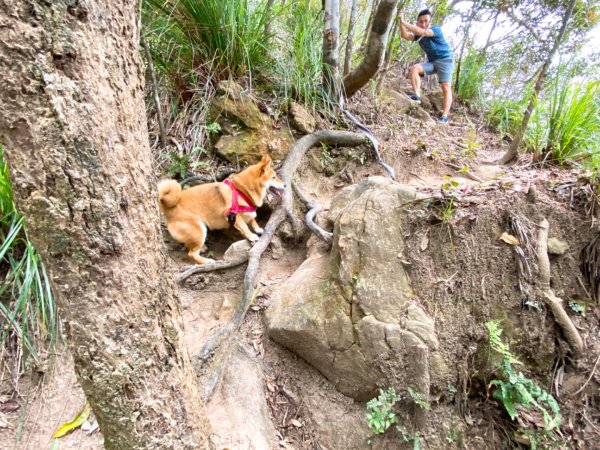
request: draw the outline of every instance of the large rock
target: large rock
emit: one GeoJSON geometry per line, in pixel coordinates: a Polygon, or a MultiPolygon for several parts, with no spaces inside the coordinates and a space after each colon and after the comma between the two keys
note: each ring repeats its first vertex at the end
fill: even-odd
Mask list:
{"type": "Polygon", "coordinates": [[[423,121],[426,122],[431,120],[430,114],[420,106],[418,102],[412,100],[405,95],[393,90],[386,90],[381,97],[381,101],[395,112],[410,115],[423,121]]]}
{"type": "Polygon", "coordinates": [[[421,307],[411,287],[401,261],[404,248],[403,208],[418,197],[416,193],[382,177],[373,177],[360,184],[344,189],[333,199],[330,210],[331,219],[335,222],[334,243],[331,254],[312,254],[274,295],[265,317],[270,336],[305,359],[327,377],[340,392],[359,400],[366,400],[375,396],[379,387],[395,386],[398,391],[405,391],[407,386],[428,395],[432,378],[443,384],[443,378],[429,372],[446,373],[445,363],[438,353],[438,342],[433,321],[421,307]]]}
{"type": "Polygon", "coordinates": [[[263,381],[260,369],[239,348],[233,351],[225,370],[223,380],[217,393],[207,405],[208,414],[212,430],[212,440],[216,448],[222,449],[227,448],[236,449],[249,448],[257,450],[269,450],[277,447],[276,433],[263,392],[263,381]]]}
{"type": "Polygon", "coordinates": [[[315,131],[316,123],[315,119],[304,107],[297,103],[291,101],[289,108],[290,124],[296,129],[301,132],[305,134],[309,134],[315,131]]]}
{"type": "Polygon", "coordinates": [[[439,113],[443,112],[443,104],[444,98],[443,93],[441,89],[436,89],[423,97],[423,103],[427,105],[439,113]]]}
{"type": "Polygon", "coordinates": [[[233,163],[239,162],[249,164],[253,164],[259,161],[266,152],[275,160],[281,160],[286,156],[294,141],[292,134],[287,128],[277,130],[272,127],[271,119],[260,111],[253,98],[249,93],[243,91],[242,87],[233,81],[223,81],[218,84],[217,93],[212,102],[209,109],[212,119],[219,123],[223,133],[214,144],[215,149],[218,155],[233,163]]]}

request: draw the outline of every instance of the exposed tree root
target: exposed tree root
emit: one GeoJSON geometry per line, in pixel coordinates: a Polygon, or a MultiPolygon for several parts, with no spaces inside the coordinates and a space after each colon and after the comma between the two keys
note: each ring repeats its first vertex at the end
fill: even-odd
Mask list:
{"type": "Polygon", "coordinates": [[[548,233],[549,225],[548,221],[544,217],[538,226],[539,226],[536,252],[538,257],[538,263],[540,275],[540,285],[545,298],[551,309],[556,322],[562,330],[566,339],[570,346],[575,358],[579,358],[582,354],[584,348],[583,341],[579,333],[570,318],[565,311],[561,303],[561,299],[555,296],[550,286],[550,265],[547,250],[548,233]]]}
{"type": "Polygon", "coordinates": [[[213,176],[195,176],[187,177],[179,183],[183,186],[182,187],[188,184],[194,184],[198,183],[199,184],[217,181],[222,181],[232,174],[237,172],[236,169],[230,168],[225,168],[218,172],[213,176]]]}
{"type": "Polygon", "coordinates": [[[303,193],[295,182],[292,182],[292,186],[296,194],[303,203],[305,203],[309,210],[305,217],[305,222],[308,228],[318,237],[330,245],[333,239],[333,233],[327,231],[318,226],[314,221],[316,214],[322,210],[322,206],[309,198],[303,193]]]}
{"type": "Polygon", "coordinates": [[[267,223],[262,235],[249,252],[248,265],[245,273],[242,300],[236,310],[230,322],[222,326],[205,344],[200,351],[194,358],[194,364],[198,373],[202,364],[210,355],[214,355],[210,367],[210,372],[204,393],[206,402],[211,397],[222,376],[224,367],[227,363],[232,350],[234,338],[251,304],[255,294],[254,286],[261,256],[268,246],[275,232],[291,210],[292,200],[292,190],[291,185],[292,179],[305,153],[312,147],[323,143],[331,145],[350,146],[357,146],[365,143],[365,136],[356,133],[340,131],[321,130],[305,136],[295,143],[288,154],[282,167],[279,171],[280,176],[286,184],[281,203],[272,214],[267,223]]]}
{"type": "Polygon", "coordinates": [[[248,260],[249,255],[244,255],[232,260],[218,261],[213,263],[192,265],[184,267],[176,278],[176,282],[180,284],[192,275],[199,273],[206,273],[238,266],[242,264],[248,260]]]}

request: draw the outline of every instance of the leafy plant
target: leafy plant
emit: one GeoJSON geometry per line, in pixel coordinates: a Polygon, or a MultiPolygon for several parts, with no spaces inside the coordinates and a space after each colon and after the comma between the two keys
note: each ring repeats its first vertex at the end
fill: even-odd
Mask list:
{"type": "Polygon", "coordinates": [[[512,354],[509,348],[501,339],[502,330],[499,325],[500,321],[495,320],[485,323],[488,329],[489,339],[491,349],[503,357],[500,369],[503,379],[495,379],[490,382],[490,387],[496,387],[493,394],[494,398],[500,400],[512,420],[516,419],[519,414],[517,407],[519,405],[529,410],[535,407],[542,415],[546,431],[550,431],[559,427],[561,422],[560,409],[554,397],[542,388],[534,381],[526,377],[522,372],[517,372],[512,366],[516,364],[521,364],[512,354]]]}
{"type": "Polygon", "coordinates": [[[410,396],[415,403],[422,409],[427,411],[431,410],[431,405],[426,401],[425,397],[422,393],[415,391],[410,387],[407,387],[407,390],[410,396]]]}
{"type": "Polygon", "coordinates": [[[28,240],[22,216],[16,211],[9,176],[8,166],[3,157],[3,149],[0,145],[0,347],[6,349],[7,353],[14,355],[18,364],[17,370],[23,371],[32,359],[40,364],[39,351],[43,344],[54,345],[57,337],[57,326],[56,307],[50,286],[49,278],[37,252],[28,240]]]}
{"type": "Polygon", "coordinates": [[[477,156],[477,151],[481,146],[477,139],[477,134],[475,128],[471,126],[467,135],[467,138],[465,142],[466,147],[461,150],[461,156],[466,157],[473,157],[477,156]]]}
{"type": "Polygon", "coordinates": [[[286,45],[278,51],[279,55],[276,61],[274,77],[276,81],[275,91],[283,94],[284,98],[301,102],[309,111],[319,111],[325,115],[330,115],[332,108],[332,103],[323,89],[322,39],[315,39],[315,36],[322,36],[323,20],[322,2],[318,0],[300,0],[289,2],[282,12],[281,34],[286,45]]]}
{"type": "Polygon", "coordinates": [[[457,91],[458,96],[470,107],[479,107],[483,105],[484,101],[484,82],[488,77],[489,74],[484,65],[485,59],[481,57],[480,51],[472,49],[463,60],[461,64],[461,68],[460,79],[458,80],[457,91]]]}
{"type": "MultiPolygon", "coordinates": [[[[400,435],[400,439],[404,442],[413,442],[413,450],[419,450],[421,447],[421,437],[418,432],[410,432],[404,425],[398,424],[398,417],[394,410],[398,402],[402,401],[402,396],[396,393],[395,389],[391,387],[386,390],[380,389],[380,395],[367,403],[367,410],[366,417],[368,426],[376,436],[385,433],[392,425],[396,424],[396,429],[400,435]]],[[[421,409],[430,410],[431,406],[425,399],[424,395],[408,387],[409,396],[421,409]]]]}
{"type": "Polygon", "coordinates": [[[559,78],[555,83],[554,94],[550,102],[548,123],[547,152],[552,158],[562,164],[568,161],[581,161],[588,158],[593,154],[600,154],[600,145],[597,141],[600,137],[600,116],[598,112],[600,105],[600,80],[583,83],[570,83],[559,78]]]}
{"type": "Polygon", "coordinates": [[[586,309],[585,305],[583,305],[573,300],[569,300],[568,303],[569,308],[576,314],[581,315],[585,315],[585,311],[586,309]]]}
{"type": "Polygon", "coordinates": [[[195,72],[204,66],[216,77],[253,75],[259,66],[268,65],[270,60],[267,45],[269,37],[264,32],[266,20],[274,20],[278,9],[267,10],[267,0],[232,0],[224,2],[220,0],[144,0],[144,22],[153,58],[157,66],[169,76],[176,86],[186,79],[191,83],[195,72]]]}
{"type": "Polygon", "coordinates": [[[384,391],[380,389],[380,395],[377,397],[369,401],[366,406],[367,408],[366,418],[368,427],[376,434],[383,434],[389,427],[397,422],[397,416],[394,410],[396,403],[401,400],[401,397],[396,393],[394,388],[391,387],[384,391]]]}

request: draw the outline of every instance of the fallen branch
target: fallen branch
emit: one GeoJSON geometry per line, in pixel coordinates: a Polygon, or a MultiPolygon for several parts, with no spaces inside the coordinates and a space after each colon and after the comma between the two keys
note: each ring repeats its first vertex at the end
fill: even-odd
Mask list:
{"type": "Polygon", "coordinates": [[[300,138],[291,148],[279,173],[286,185],[282,198],[282,202],[273,212],[266,225],[262,235],[249,252],[248,265],[245,273],[242,300],[238,306],[231,320],[220,328],[204,345],[194,359],[194,365],[198,374],[203,363],[210,355],[214,355],[205,389],[205,402],[211,397],[223,373],[223,367],[227,364],[232,348],[232,338],[239,329],[255,295],[254,287],[260,259],[270,242],[275,232],[286,216],[287,211],[291,211],[292,199],[292,179],[306,152],[314,146],[321,144],[348,146],[357,146],[366,142],[364,136],[356,133],[340,131],[321,130],[300,138]]]}
{"type": "Polygon", "coordinates": [[[482,182],[485,181],[478,176],[473,173],[469,170],[464,171],[463,168],[457,165],[448,162],[444,162],[444,164],[466,176],[471,179],[478,182],[482,182]]]}
{"type": "Polygon", "coordinates": [[[206,273],[238,266],[242,264],[248,260],[248,255],[246,254],[232,260],[215,261],[214,263],[200,264],[188,266],[184,267],[176,278],[176,282],[180,284],[192,275],[199,273],[206,273]]]}
{"type": "Polygon", "coordinates": [[[582,386],[575,392],[570,396],[573,397],[583,391],[588,384],[592,379],[596,371],[597,366],[600,361],[600,354],[599,354],[591,371],[589,376],[582,386]]]}
{"type": "Polygon", "coordinates": [[[540,276],[540,284],[542,292],[553,313],[556,322],[562,330],[566,338],[576,359],[582,355],[584,347],[582,338],[561,304],[562,300],[555,296],[550,286],[550,265],[547,250],[548,233],[549,225],[548,221],[544,217],[539,225],[536,253],[537,253],[540,276]]]}
{"type": "Polygon", "coordinates": [[[305,222],[308,228],[318,237],[330,245],[333,239],[333,233],[327,231],[318,226],[314,221],[316,214],[322,210],[322,206],[314,201],[305,196],[296,183],[292,181],[292,186],[296,194],[300,199],[309,209],[309,210],[305,217],[305,222]]]}

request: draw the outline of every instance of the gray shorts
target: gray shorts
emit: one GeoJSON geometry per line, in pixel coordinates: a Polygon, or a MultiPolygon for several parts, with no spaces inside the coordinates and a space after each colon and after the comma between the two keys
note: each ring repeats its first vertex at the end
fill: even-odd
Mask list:
{"type": "Polygon", "coordinates": [[[426,75],[430,75],[436,72],[439,83],[446,82],[451,82],[454,66],[454,61],[453,57],[449,57],[431,62],[429,61],[420,64],[424,71],[426,75]]]}

